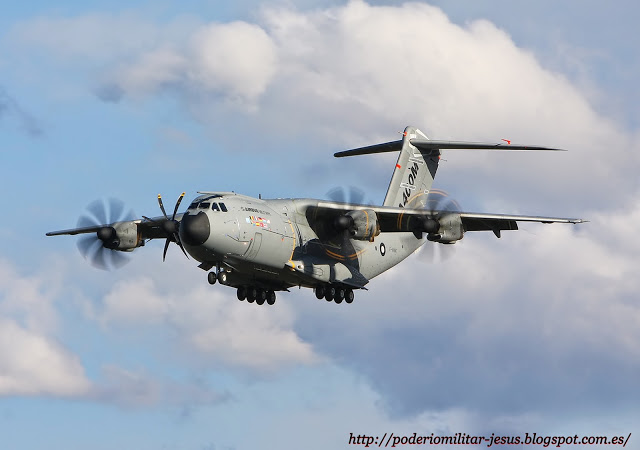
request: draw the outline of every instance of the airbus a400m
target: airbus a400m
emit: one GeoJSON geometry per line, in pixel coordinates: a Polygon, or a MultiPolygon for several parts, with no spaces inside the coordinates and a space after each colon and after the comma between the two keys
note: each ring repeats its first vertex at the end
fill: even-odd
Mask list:
{"type": "Polygon", "coordinates": [[[169,218],[159,195],[158,200],[163,216],[150,218],[145,216],[134,220],[122,220],[122,203],[112,202],[109,210],[98,202],[88,208],[95,217],[81,216],[77,228],[47,233],[48,236],[86,234],[78,243],[81,252],[98,268],[118,267],[124,260],[122,252],[130,252],[152,239],[165,239],[163,261],[171,242],[176,243],[184,254],[200,262],[198,267],[208,272],[208,282],[236,288],[238,299],[250,302],[274,304],[277,292],[298,286],[313,289],[317,298],[340,303],[354,301],[354,291],[364,289],[371,279],[395,266],[423,245],[452,244],[462,239],[467,231],[491,231],[499,238],[503,230],[517,230],[519,221],[550,223],[581,223],[582,219],[461,212],[448,198],[430,193],[442,151],[465,149],[506,150],[559,150],[545,147],[468,142],[434,141],[413,127],[406,127],[401,140],[335,153],[336,157],[400,151],[382,207],[367,205],[359,201],[329,201],[313,199],[268,199],[254,198],[231,192],[200,192],[183,213],[177,213],[184,193],[179,198],[169,218]]]}

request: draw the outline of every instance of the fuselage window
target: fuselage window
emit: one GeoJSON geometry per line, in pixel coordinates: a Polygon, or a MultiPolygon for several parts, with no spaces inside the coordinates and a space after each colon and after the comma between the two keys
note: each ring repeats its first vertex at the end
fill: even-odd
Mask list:
{"type": "Polygon", "coordinates": [[[201,204],[200,202],[199,208],[202,209],[208,209],[210,205],[210,203],[208,202],[202,202],[201,204]]]}
{"type": "Polygon", "coordinates": [[[220,208],[223,212],[227,212],[228,211],[226,206],[225,204],[221,202],[220,204],[220,208]]]}
{"type": "Polygon", "coordinates": [[[212,202],[212,207],[210,208],[214,211],[219,211],[219,209],[218,204],[214,202],[213,204],[212,202]]]}

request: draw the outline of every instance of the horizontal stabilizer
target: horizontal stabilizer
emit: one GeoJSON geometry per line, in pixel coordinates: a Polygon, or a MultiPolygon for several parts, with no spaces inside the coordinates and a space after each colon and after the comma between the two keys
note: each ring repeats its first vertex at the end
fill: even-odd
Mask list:
{"type": "Polygon", "coordinates": [[[556,151],[566,151],[566,150],[541,146],[523,145],[517,145],[506,143],[490,143],[474,142],[452,141],[440,141],[425,139],[410,139],[411,144],[420,149],[429,149],[433,150],[438,149],[448,149],[446,150],[455,149],[467,150],[470,149],[498,150],[533,150],[556,151]]]}
{"type": "MultiPolygon", "coordinates": [[[[471,150],[475,149],[484,150],[526,150],[530,151],[534,150],[543,151],[567,151],[562,149],[541,146],[527,145],[518,145],[506,143],[491,143],[475,142],[453,141],[444,141],[414,138],[410,139],[410,143],[417,148],[425,151],[450,150],[471,150]]],[[[398,151],[402,149],[403,140],[398,140],[385,143],[379,144],[338,152],[333,155],[336,157],[343,157],[379,153],[398,151]]]]}
{"type": "Polygon", "coordinates": [[[336,157],[341,157],[361,155],[368,154],[389,152],[398,151],[402,149],[403,141],[398,139],[397,141],[393,141],[354,149],[338,152],[333,155],[336,157]]]}

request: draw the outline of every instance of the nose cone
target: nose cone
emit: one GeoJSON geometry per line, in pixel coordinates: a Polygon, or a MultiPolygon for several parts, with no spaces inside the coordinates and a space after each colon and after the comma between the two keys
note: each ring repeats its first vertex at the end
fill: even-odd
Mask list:
{"type": "Polygon", "coordinates": [[[193,246],[197,246],[202,244],[209,238],[210,232],[210,222],[205,212],[199,212],[197,215],[185,214],[181,220],[180,229],[180,237],[183,243],[193,246]]]}

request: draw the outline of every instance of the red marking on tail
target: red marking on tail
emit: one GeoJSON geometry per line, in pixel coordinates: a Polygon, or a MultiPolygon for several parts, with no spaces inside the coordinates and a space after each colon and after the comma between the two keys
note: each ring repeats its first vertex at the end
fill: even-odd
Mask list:
{"type": "Polygon", "coordinates": [[[507,142],[508,146],[509,145],[511,144],[511,140],[503,139],[500,140],[507,142]]]}

